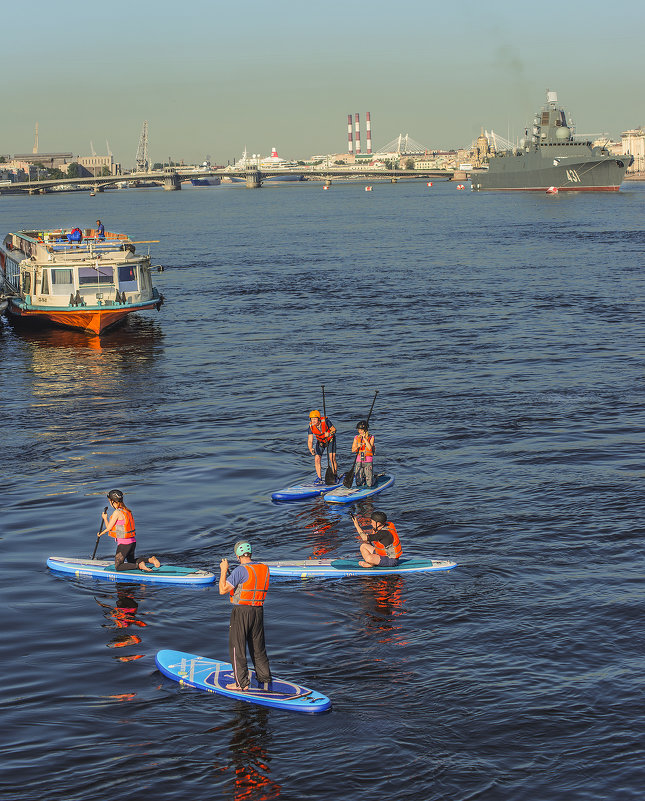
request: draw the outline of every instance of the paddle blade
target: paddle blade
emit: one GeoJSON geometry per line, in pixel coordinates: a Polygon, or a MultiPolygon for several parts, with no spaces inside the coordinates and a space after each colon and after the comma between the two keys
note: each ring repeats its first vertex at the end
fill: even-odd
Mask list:
{"type": "Polygon", "coordinates": [[[354,478],[355,467],[353,466],[348,472],[345,477],[343,481],[344,486],[349,489],[352,486],[354,478]]]}
{"type": "Polygon", "coordinates": [[[332,468],[328,464],[325,474],[325,484],[330,485],[336,483],[336,476],[332,468]]]}

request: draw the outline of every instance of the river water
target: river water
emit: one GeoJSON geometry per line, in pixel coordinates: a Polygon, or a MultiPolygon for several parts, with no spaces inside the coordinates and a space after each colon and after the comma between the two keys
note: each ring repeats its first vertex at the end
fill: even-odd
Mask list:
{"type": "Polygon", "coordinates": [[[644,184],[627,183],[619,194],[477,194],[446,183],[379,183],[367,194],[362,184],[303,184],[249,191],[243,188],[123,191],[0,198],[0,231],[103,223],[138,240],[156,239],[153,262],[166,267],[154,280],[167,299],[161,311],[133,316],[124,327],[99,339],[61,330],[30,330],[0,322],[2,378],[2,551],[3,753],[0,784],[2,799],[337,799],[640,800],[645,782],[643,739],[643,562],[645,382],[644,184]],[[270,493],[312,473],[305,441],[309,410],[321,407],[324,383],[327,412],[337,427],[340,467],[348,467],[353,431],[379,389],[371,426],[377,441],[377,467],[394,473],[397,483],[373,502],[396,522],[407,555],[453,558],[460,567],[435,575],[335,580],[273,581],[264,611],[272,671],[330,695],[334,710],[313,718],[259,708],[179,687],[155,670],[155,651],[168,647],[227,660],[228,604],[215,587],[179,588],[56,577],[45,566],[48,555],[91,556],[107,490],[121,487],[136,517],[140,552],[154,551],[165,561],[214,569],[241,536],[250,539],[260,560],[357,553],[357,542],[347,511],[319,500],[273,505],[270,493]]]}

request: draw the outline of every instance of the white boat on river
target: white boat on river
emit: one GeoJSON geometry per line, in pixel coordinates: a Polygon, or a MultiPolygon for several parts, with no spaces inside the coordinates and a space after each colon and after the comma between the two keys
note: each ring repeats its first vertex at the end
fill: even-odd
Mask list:
{"type": "Polygon", "coordinates": [[[17,319],[61,326],[99,334],[123,321],[129,313],[149,309],[160,309],[164,297],[152,286],[150,254],[136,254],[136,245],[152,242],[134,242],[125,234],[107,232],[100,237],[94,229],[75,228],[68,231],[63,229],[21,231],[7,235],[0,246],[0,271],[8,298],[7,313],[17,319]]]}

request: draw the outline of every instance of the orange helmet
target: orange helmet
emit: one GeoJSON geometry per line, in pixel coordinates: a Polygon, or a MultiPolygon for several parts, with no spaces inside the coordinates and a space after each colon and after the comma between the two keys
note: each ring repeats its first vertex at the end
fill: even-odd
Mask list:
{"type": "Polygon", "coordinates": [[[321,416],[320,411],[316,410],[312,410],[309,415],[310,419],[315,418],[321,418],[321,416]]]}

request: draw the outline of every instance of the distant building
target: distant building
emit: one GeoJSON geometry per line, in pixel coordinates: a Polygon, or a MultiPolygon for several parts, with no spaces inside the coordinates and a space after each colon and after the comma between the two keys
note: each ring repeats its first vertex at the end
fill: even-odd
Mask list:
{"type": "Polygon", "coordinates": [[[13,156],[13,161],[19,161],[31,164],[41,164],[46,168],[57,168],[66,171],[66,165],[73,161],[73,154],[71,153],[39,153],[17,154],[13,156]]]}
{"type": "Polygon", "coordinates": [[[641,127],[626,131],[621,134],[621,142],[622,146],[621,155],[632,155],[634,158],[634,164],[629,168],[628,172],[645,172],[645,130],[641,127]]]}
{"type": "Polygon", "coordinates": [[[75,160],[85,171],[87,176],[102,176],[105,167],[110,175],[121,175],[121,165],[116,163],[112,155],[101,156],[95,155],[91,156],[78,156],[75,160]]]}

